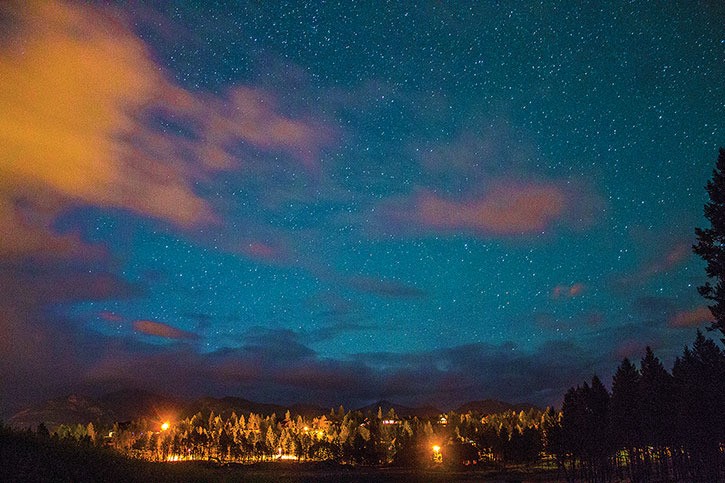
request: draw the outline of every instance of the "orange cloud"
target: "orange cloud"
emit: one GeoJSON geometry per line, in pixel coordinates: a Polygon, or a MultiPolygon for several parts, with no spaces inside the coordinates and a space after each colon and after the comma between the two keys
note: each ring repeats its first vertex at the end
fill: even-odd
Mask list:
{"type": "Polygon", "coordinates": [[[0,254],[13,252],[34,253],[44,239],[61,246],[68,240],[53,239],[48,218],[17,229],[13,204],[17,196],[31,197],[33,204],[43,204],[49,195],[58,200],[56,211],[75,203],[128,210],[186,228],[216,221],[211,205],[194,191],[194,186],[210,171],[235,168],[239,165],[227,150],[233,143],[244,142],[258,149],[285,152],[307,169],[315,169],[320,150],[331,141],[331,130],[309,119],[291,119],[278,113],[273,99],[263,91],[243,86],[232,87],[226,97],[192,93],[173,84],[153,59],[147,47],[113,10],[47,1],[29,1],[14,7],[0,4],[0,11],[14,23],[12,33],[0,46],[0,77],[3,81],[0,98],[0,228],[14,235],[0,239],[0,254]],[[152,125],[150,112],[161,112],[189,127],[194,136],[186,137],[161,131],[152,125]]]}
{"type": "Polygon", "coordinates": [[[553,299],[568,298],[572,298],[578,296],[582,294],[586,288],[585,284],[579,283],[575,283],[572,285],[558,285],[553,288],[551,295],[553,299]]]}
{"type": "Polygon", "coordinates": [[[243,251],[250,256],[256,258],[269,259],[274,258],[278,251],[271,246],[261,242],[252,242],[246,247],[244,247],[243,251]]]}
{"type": "Polygon", "coordinates": [[[481,198],[476,200],[459,202],[445,200],[430,192],[426,192],[419,196],[416,208],[419,220],[425,226],[438,229],[461,229],[497,235],[510,236],[540,232],[546,230],[550,224],[562,218],[567,207],[567,197],[563,190],[552,184],[536,183],[503,182],[496,185],[481,198]]]}
{"type": "Polygon", "coordinates": [[[2,184],[5,189],[25,191],[37,186],[52,190],[70,199],[92,204],[125,208],[188,226],[211,216],[205,202],[194,194],[188,181],[178,172],[150,163],[141,168],[123,157],[128,151],[122,137],[139,129],[136,115],[153,100],[159,90],[168,87],[141,42],[121,24],[93,9],[80,10],[64,4],[49,2],[30,2],[21,14],[19,39],[10,48],[0,52],[0,74],[5,86],[0,95],[0,144],[2,148],[0,167],[4,175],[2,184]]]}
{"type": "Polygon", "coordinates": [[[698,327],[706,323],[710,323],[714,321],[714,318],[709,308],[705,306],[701,306],[689,311],[681,311],[676,313],[668,322],[668,326],[675,328],[681,328],[698,327]]]}
{"type": "Polygon", "coordinates": [[[627,274],[614,282],[616,286],[622,289],[643,284],[653,277],[672,270],[687,260],[691,253],[691,246],[689,242],[681,242],[672,246],[666,251],[659,253],[657,257],[645,263],[639,267],[633,273],[627,274]]]}
{"type": "Polygon", "coordinates": [[[185,331],[163,323],[146,320],[138,320],[133,322],[133,326],[134,330],[143,334],[170,339],[181,340],[191,340],[198,339],[198,335],[192,332],[185,331]]]}
{"type": "Polygon", "coordinates": [[[120,316],[112,312],[108,311],[103,311],[98,314],[98,315],[101,319],[106,321],[109,322],[119,322],[123,321],[123,317],[120,316]]]}

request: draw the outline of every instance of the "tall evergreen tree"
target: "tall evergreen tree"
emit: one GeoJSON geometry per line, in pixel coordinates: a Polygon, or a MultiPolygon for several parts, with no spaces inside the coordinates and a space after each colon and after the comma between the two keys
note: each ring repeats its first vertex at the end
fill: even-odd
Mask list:
{"type": "Polygon", "coordinates": [[[725,440],[725,413],[721,410],[725,405],[725,353],[711,339],[705,338],[699,330],[691,350],[686,347],[682,357],[676,359],[672,372],[677,394],[678,436],[690,457],[690,471],[703,481],[716,481],[719,473],[721,456],[720,443],[725,440]]]}
{"type": "Polygon", "coordinates": [[[620,365],[613,377],[611,407],[611,428],[614,442],[620,449],[625,448],[629,449],[639,446],[640,440],[640,400],[639,395],[640,373],[626,357],[620,365]]]}
{"type": "Polygon", "coordinates": [[[712,325],[712,329],[717,329],[725,336],[725,149],[720,148],[718,159],[711,179],[706,186],[710,201],[704,205],[704,215],[711,224],[711,228],[695,228],[697,242],[693,247],[693,251],[707,263],[706,274],[714,283],[707,282],[698,288],[699,293],[712,303],[709,307],[715,320],[712,325]]]}
{"type": "Polygon", "coordinates": [[[672,378],[661,362],[654,354],[650,347],[646,347],[646,353],[641,362],[639,389],[640,419],[642,434],[642,442],[646,445],[654,447],[662,447],[671,442],[672,428],[671,422],[675,416],[672,410],[674,402],[672,396],[674,388],[672,378]]]}

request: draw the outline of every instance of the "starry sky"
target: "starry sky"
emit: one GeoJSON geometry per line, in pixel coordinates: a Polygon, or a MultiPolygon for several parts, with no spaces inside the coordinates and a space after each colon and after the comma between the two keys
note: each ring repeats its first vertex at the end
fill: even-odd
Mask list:
{"type": "Polygon", "coordinates": [[[0,412],[73,391],[96,393],[130,387],[189,397],[230,395],[271,402],[360,405],[384,398],[410,405],[432,404],[447,409],[465,401],[486,398],[558,405],[566,389],[596,373],[606,380],[624,356],[639,360],[648,344],[668,365],[711,317],[695,287],[704,282],[704,264],[691,253],[695,226],[704,226],[705,189],[725,133],[725,5],[716,1],[624,2],[523,0],[504,2],[83,2],[3,2],[0,6],[0,293],[0,412]]]}

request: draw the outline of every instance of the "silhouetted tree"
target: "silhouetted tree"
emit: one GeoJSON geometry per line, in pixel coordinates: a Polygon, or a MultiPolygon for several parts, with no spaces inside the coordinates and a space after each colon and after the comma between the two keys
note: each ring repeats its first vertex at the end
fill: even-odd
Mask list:
{"type": "Polygon", "coordinates": [[[566,456],[574,457],[570,464],[573,475],[567,475],[568,479],[572,477],[577,478],[577,461],[582,465],[579,477],[592,481],[602,481],[608,479],[609,469],[608,459],[611,451],[611,445],[608,432],[608,425],[610,396],[598,377],[593,376],[591,387],[586,383],[571,389],[565,394],[562,410],[561,429],[561,443],[559,447],[565,457],[559,456],[559,460],[566,465],[566,456]]]}
{"type": "Polygon", "coordinates": [[[721,148],[712,177],[706,186],[710,201],[704,207],[704,215],[711,224],[711,228],[695,228],[697,242],[693,247],[693,251],[707,263],[706,270],[707,277],[714,281],[714,286],[709,281],[698,288],[699,293],[713,303],[709,307],[715,319],[712,325],[712,329],[717,329],[725,336],[725,149],[721,148]]]}
{"type": "Polygon", "coordinates": [[[647,346],[645,354],[641,361],[639,386],[641,419],[641,436],[644,444],[657,447],[666,446],[670,441],[672,430],[671,422],[674,417],[672,409],[673,401],[672,394],[674,389],[672,377],[660,361],[654,354],[651,348],[647,346]]]}
{"type": "Polygon", "coordinates": [[[640,379],[640,373],[627,357],[620,364],[613,378],[612,390],[610,428],[612,440],[617,449],[626,450],[626,453],[618,453],[617,467],[627,467],[630,480],[638,481],[638,468],[640,461],[641,435],[640,421],[641,413],[641,406],[639,389],[640,379]]]}
{"type": "Polygon", "coordinates": [[[720,446],[725,440],[725,414],[722,409],[725,405],[725,353],[711,340],[698,331],[692,350],[686,347],[682,357],[676,360],[672,371],[677,394],[678,438],[685,449],[685,458],[682,462],[691,478],[713,481],[717,479],[722,458],[720,446]]]}

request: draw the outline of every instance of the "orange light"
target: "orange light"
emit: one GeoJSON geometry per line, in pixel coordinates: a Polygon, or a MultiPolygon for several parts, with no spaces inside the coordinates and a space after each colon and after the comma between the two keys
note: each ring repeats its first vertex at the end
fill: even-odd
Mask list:
{"type": "Polygon", "coordinates": [[[435,453],[441,452],[440,451],[440,446],[436,445],[435,444],[432,448],[435,453]]]}
{"type": "Polygon", "coordinates": [[[161,430],[164,431],[168,430],[170,426],[169,423],[170,422],[164,422],[161,426],[161,430]]]}

